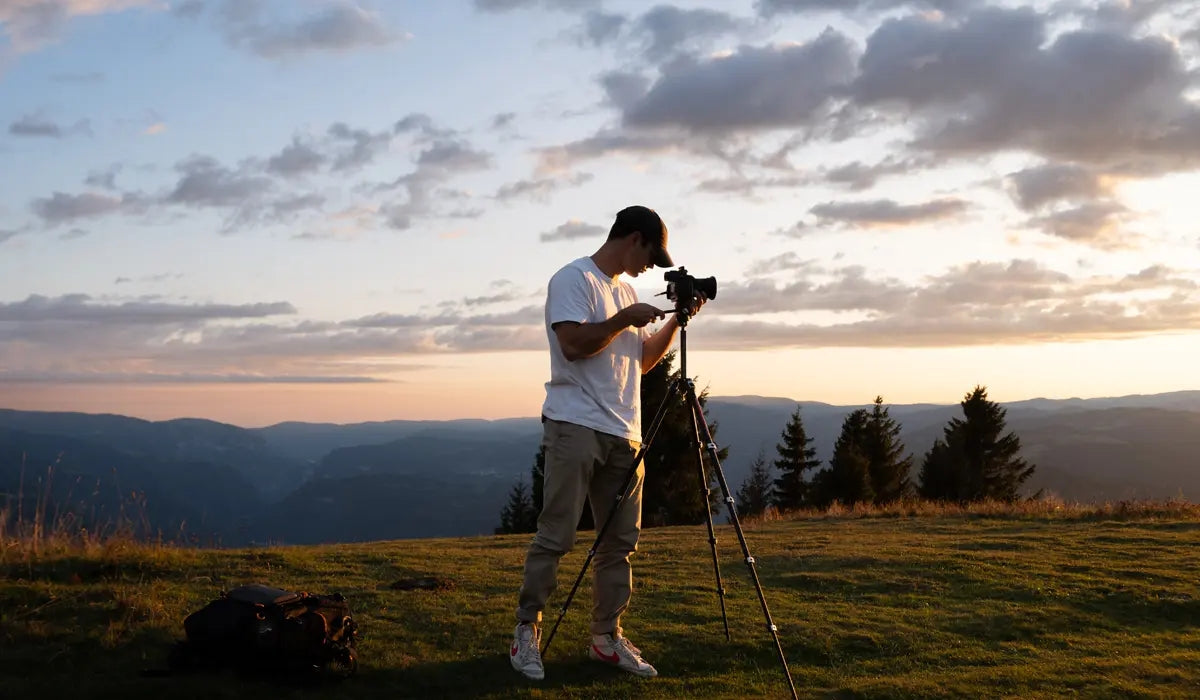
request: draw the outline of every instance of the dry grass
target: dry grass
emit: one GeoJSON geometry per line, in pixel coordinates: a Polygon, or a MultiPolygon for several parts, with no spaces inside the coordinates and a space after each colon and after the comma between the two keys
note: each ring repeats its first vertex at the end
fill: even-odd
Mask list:
{"type": "Polygon", "coordinates": [[[859,503],[849,506],[836,503],[826,509],[803,509],[780,512],[770,507],[764,514],[741,518],[744,523],[804,520],[915,517],[977,517],[1046,520],[1147,520],[1162,519],[1194,521],[1200,519],[1200,504],[1181,499],[1155,500],[1129,500],[1099,503],[1074,503],[1052,496],[1012,503],[1003,501],[986,501],[966,503],[941,502],[918,499],[907,499],[881,505],[859,503]]]}

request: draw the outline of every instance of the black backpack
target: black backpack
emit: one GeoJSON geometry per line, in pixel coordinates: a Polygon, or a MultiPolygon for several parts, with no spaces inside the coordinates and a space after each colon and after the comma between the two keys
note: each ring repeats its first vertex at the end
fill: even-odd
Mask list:
{"type": "Polygon", "coordinates": [[[341,594],[314,595],[255,584],[233,588],[186,618],[184,622],[186,640],[176,645],[169,658],[169,666],[175,672],[230,667],[242,672],[281,675],[299,680],[349,677],[358,669],[355,648],[358,632],[345,598],[341,594]]]}

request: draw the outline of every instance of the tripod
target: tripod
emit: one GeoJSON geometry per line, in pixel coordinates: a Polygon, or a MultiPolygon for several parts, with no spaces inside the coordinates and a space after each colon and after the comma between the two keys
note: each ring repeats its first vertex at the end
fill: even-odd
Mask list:
{"type": "Polygon", "coordinates": [[[771,635],[790,690],[793,698],[798,698],[778,634],[777,626],[773,623],[757,572],[754,558],[750,552],[736,512],[735,501],[731,494],[719,461],[718,453],[696,392],[694,381],[687,376],[687,322],[690,314],[684,308],[677,308],[676,313],[680,328],[680,367],[679,378],[673,381],[649,426],[647,438],[639,450],[604,522],[597,531],[597,535],[567,597],[541,651],[545,655],[617,511],[623,503],[636,476],[637,470],[654,440],[671,406],[672,400],[685,399],[689,407],[700,473],[700,488],[706,505],[705,512],[711,553],[726,640],[731,640],[725,602],[725,594],[716,547],[716,540],[709,501],[711,493],[704,463],[704,449],[707,451],[727,507],[729,518],[735,529],[750,578],[754,585],[768,629],[771,635]]]}

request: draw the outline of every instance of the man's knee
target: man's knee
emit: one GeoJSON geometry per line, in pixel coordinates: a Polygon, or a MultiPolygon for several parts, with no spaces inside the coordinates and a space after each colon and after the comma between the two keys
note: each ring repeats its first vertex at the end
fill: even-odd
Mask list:
{"type": "Polygon", "coordinates": [[[539,553],[560,557],[570,551],[573,547],[576,539],[574,530],[564,533],[539,530],[532,541],[531,549],[539,553]]]}

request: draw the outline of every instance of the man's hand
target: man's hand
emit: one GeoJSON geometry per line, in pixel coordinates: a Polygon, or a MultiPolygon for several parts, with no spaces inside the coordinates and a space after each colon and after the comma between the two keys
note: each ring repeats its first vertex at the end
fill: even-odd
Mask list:
{"type": "Polygon", "coordinates": [[[698,290],[696,294],[688,308],[688,316],[695,316],[703,305],[707,302],[707,297],[705,293],[698,290]]]}
{"type": "Polygon", "coordinates": [[[654,321],[665,317],[665,312],[658,308],[650,304],[644,303],[637,303],[622,309],[617,313],[625,325],[640,328],[654,321]]]}

